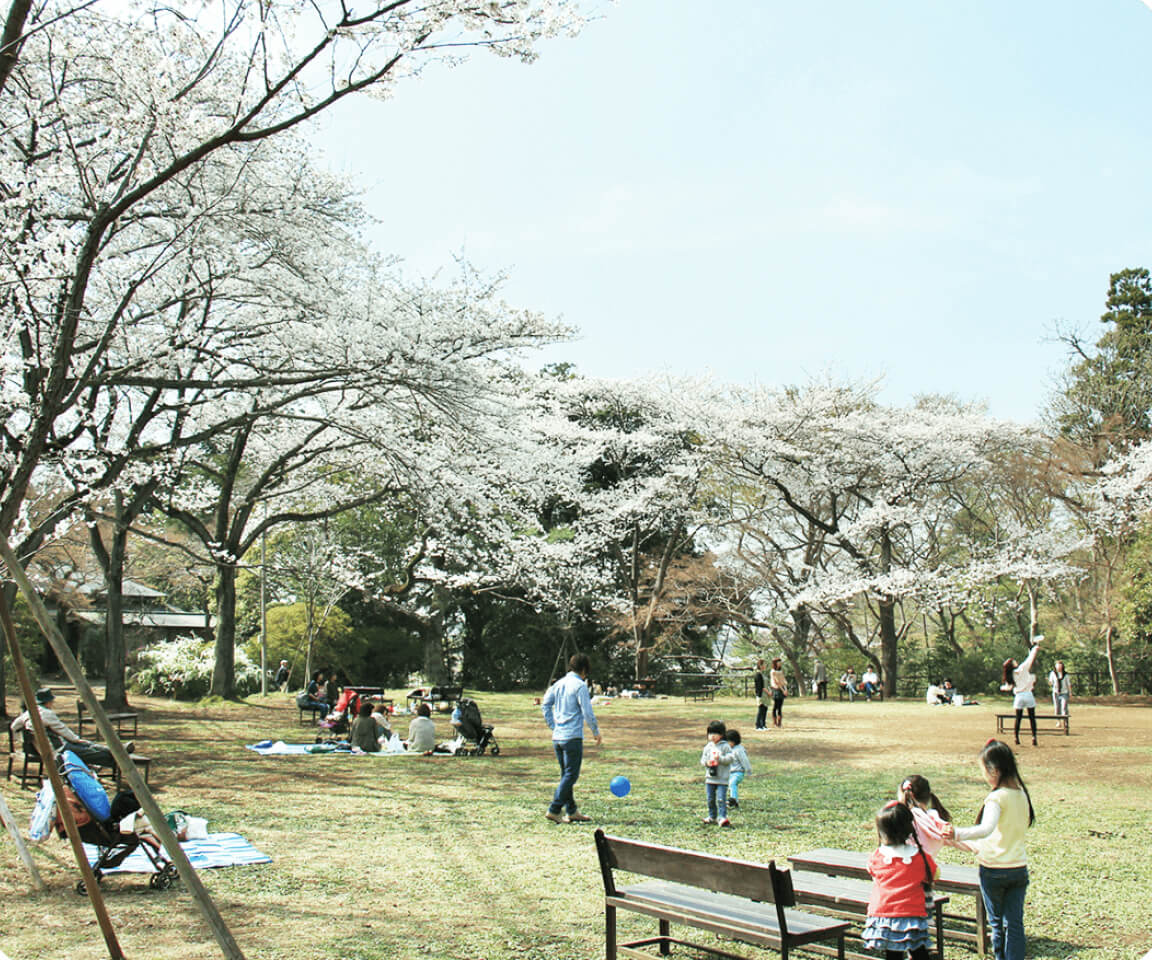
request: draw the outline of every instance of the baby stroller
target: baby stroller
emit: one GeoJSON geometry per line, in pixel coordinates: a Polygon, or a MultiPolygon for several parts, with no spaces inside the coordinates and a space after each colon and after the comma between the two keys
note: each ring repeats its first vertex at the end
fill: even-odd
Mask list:
{"type": "Polygon", "coordinates": [[[499,756],[500,748],[493,735],[493,725],[484,724],[478,705],[472,699],[464,698],[459,701],[457,708],[459,712],[458,727],[459,734],[464,737],[466,742],[463,748],[458,751],[458,755],[481,756],[490,748],[491,756],[499,756]]]}
{"type": "MultiPolygon", "coordinates": [[[[119,823],[122,818],[140,809],[139,801],[131,791],[120,791],[111,802],[98,781],[84,762],[71,751],[64,750],[60,759],[61,772],[66,782],[64,802],[70,803],[80,836],[85,843],[96,846],[98,855],[92,867],[97,883],[101,882],[104,872],[118,866],[137,848],[143,851],[156,871],[150,878],[149,884],[152,889],[167,889],[178,877],[175,865],[168,861],[159,848],[135,833],[121,833],[119,823]]],[[[57,815],[56,825],[59,836],[65,838],[66,834],[62,819],[57,815]]],[[[76,885],[76,892],[83,895],[88,891],[82,878],[76,885]]]]}

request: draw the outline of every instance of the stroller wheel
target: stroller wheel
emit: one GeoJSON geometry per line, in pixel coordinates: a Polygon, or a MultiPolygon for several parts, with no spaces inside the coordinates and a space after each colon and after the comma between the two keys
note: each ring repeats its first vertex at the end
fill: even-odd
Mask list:
{"type": "Polygon", "coordinates": [[[160,871],[152,876],[149,882],[151,888],[159,890],[169,889],[178,878],[178,873],[173,863],[166,863],[160,871]]]}
{"type": "Polygon", "coordinates": [[[75,892],[80,895],[86,895],[87,889],[85,882],[82,880],[78,880],[75,886],[75,892]]]}
{"type": "Polygon", "coordinates": [[[498,745],[492,744],[490,752],[492,756],[498,756],[500,753],[500,749],[498,745]]]}

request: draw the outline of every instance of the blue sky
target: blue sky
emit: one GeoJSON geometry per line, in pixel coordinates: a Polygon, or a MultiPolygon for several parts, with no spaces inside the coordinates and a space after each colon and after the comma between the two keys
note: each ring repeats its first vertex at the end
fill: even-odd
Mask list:
{"type": "Polygon", "coordinates": [[[885,378],[884,399],[900,404],[925,391],[987,401],[993,415],[1023,420],[1036,418],[1064,361],[1053,335],[1058,322],[1097,336],[1109,272],[1152,264],[1152,122],[1152,11],[1140,0],[971,0],[967,3],[738,0],[708,5],[677,0],[621,0],[576,38],[548,43],[530,67],[482,54],[455,68],[436,67],[406,84],[387,103],[358,99],[326,118],[318,138],[333,165],[354,177],[377,224],[369,235],[380,250],[400,256],[414,273],[447,270],[460,252],[482,268],[509,272],[508,300],[564,319],[581,330],[581,340],[548,351],[539,361],[570,360],[588,375],[704,374],[728,381],[783,385],[822,376],[885,378]]]}

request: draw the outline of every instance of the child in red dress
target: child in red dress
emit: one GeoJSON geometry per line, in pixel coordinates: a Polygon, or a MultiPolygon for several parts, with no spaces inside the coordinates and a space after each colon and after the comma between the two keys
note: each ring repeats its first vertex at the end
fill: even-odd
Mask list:
{"type": "Polygon", "coordinates": [[[874,883],[868,907],[867,921],[862,936],[868,950],[883,951],[886,960],[902,960],[908,954],[912,960],[929,960],[929,924],[926,894],[938,871],[934,860],[923,851],[916,838],[912,813],[904,803],[892,801],[877,814],[876,825],[881,845],[870,857],[868,869],[874,883]]]}

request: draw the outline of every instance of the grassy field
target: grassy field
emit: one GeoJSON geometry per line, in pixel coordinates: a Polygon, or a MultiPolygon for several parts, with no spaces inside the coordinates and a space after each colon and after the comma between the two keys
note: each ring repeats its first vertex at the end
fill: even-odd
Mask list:
{"type": "MultiPolygon", "coordinates": [[[[589,746],[577,794],[593,825],[556,825],[543,818],[557,772],[546,729],[530,694],[490,694],[477,698],[503,749],[498,758],[260,757],[243,746],[265,738],[306,739],[290,700],[279,695],[238,704],[186,705],[142,698],[139,749],[155,758],[151,777],[161,806],[209,818],[211,831],[239,831],[274,859],[272,864],[207,871],[202,878],[247,957],[274,960],[373,960],[422,957],[559,960],[602,956],[602,890],[591,836],[595,824],[615,833],[762,861],[819,846],[872,849],[874,813],[907,773],[923,773],[960,824],[972,822],[985,791],[974,760],[1005,704],[933,709],[914,702],[849,703],[788,700],[782,730],[752,731],[752,701],[619,701],[599,707],[604,747],[589,746]],[[704,792],[698,758],[712,717],[741,729],[755,769],[742,786],[742,809],[731,832],[703,826],[704,792]],[[634,790],[624,799],[613,798],[606,785],[616,774],[629,776],[634,790]]],[[[1020,747],[1021,769],[1034,798],[1039,820],[1029,836],[1031,884],[1025,915],[1030,958],[1101,960],[1142,957],[1152,946],[1152,706],[1091,704],[1073,703],[1073,736],[1042,734],[1039,747],[1020,747]]],[[[0,845],[0,949],[14,960],[107,956],[87,900],[71,892],[77,874],[66,843],[54,838],[34,850],[49,891],[31,894],[13,844],[4,833],[0,845]]],[[[103,888],[123,948],[128,958],[207,958],[221,955],[183,887],[154,893],[138,875],[108,877],[103,888]]],[[[7,782],[2,789],[19,822],[26,825],[33,795],[7,782]]],[[[958,851],[945,850],[945,862],[968,862],[958,851]]],[[[948,957],[976,956],[952,945],[948,957]]],[[[438,715],[438,730],[448,738],[448,720],[438,715]]],[[[624,919],[625,935],[642,922],[624,919]]]]}

